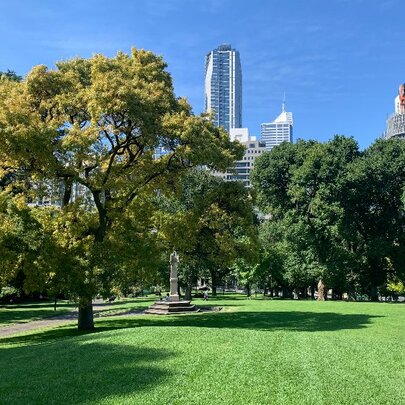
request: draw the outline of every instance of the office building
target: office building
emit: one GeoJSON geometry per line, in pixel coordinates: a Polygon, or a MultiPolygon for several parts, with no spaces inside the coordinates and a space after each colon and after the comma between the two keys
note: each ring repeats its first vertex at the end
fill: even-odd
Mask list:
{"type": "Polygon", "coordinates": [[[250,137],[248,128],[231,128],[229,132],[230,140],[233,141],[237,140],[238,141],[242,143],[245,142],[247,142],[252,138],[250,137]]]}
{"type": "Polygon", "coordinates": [[[260,140],[258,141],[255,136],[250,136],[247,128],[230,129],[230,136],[231,140],[238,140],[245,148],[245,152],[242,160],[236,161],[233,166],[224,173],[219,172],[213,173],[227,181],[241,181],[247,189],[251,186],[250,177],[251,172],[254,166],[254,163],[257,157],[261,156],[262,153],[266,152],[266,144],[260,140]]]}
{"type": "Polygon", "coordinates": [[[282,111],[280,115],[273,121],[269,123],[261,123],[261,141],[266,144],[266,148],[269,152],[274,146],[281,144],[283,142],[293,142],[293,117],[292,112],[287,112],[285,109],[285,99],[282,104],[282,111]]]}
{"type": "Polygon", "coordinates": [[[405,138],[405,84],[401,84],[399,87],[398,94],[394,101],[394,113],[387,120],[387,127],[384,136],[387,140],[393,137],[398,138],[405,138]]]}
{"type": "Polygon", "coordinates": [[[207,53],[205,60],[205,111],[214,114],[214,122],[216,126],[220,126],[229,132],[231,128],[240,128],[242,125],[242,73],[239,52],[226,43],[207,53]]]}
{"type": "Polygon", "coordinates": [[[256,140],[254,136],[252,139],[246,142],[242,142],[242,145],[244,145],[246,150],[242,160],[236,161],[234,166],[232,170],[227,173],[227,180],[235,180],[243,182],[244,186],[248,188],[251,186],[250,175],[254,167],[254,162],[262,153],[266,152],[266,147],[265,143],[260,140],[256,140]]]}

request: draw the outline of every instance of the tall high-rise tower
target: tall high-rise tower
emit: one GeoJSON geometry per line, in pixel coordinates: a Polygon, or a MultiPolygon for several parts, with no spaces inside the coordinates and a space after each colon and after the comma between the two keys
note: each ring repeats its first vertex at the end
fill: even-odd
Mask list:
{"type": "Polygon", "coordinates": [[[266,145],[266,150],[271,150],[275,146],[280,144],[283,142],[293,142],[293,117],[292,112],[287,112],[285,109],[285,96],[282,105],[282,111],[280,115],[273,121],[269,123],[261,123],[261,139],[266,145]]]}
{"type": "Polygon", "coordinates": [[[242,125],[242,73],[239,52],[231,47],[229,44],[223,44],[208,53],[205,59],[205,112],[214,112],[214,121],[217,126],[221,126],[228,131],[232,128],[240,128],[242,125]]]}

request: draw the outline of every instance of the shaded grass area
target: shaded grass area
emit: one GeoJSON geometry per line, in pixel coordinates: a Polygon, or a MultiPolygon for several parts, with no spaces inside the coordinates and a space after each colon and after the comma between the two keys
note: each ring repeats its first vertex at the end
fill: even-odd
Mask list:
{"type": "Polygon", "coordinates": [[[77,336],[90,333],[95,334],[103,332],[124,329],[147,327],[181,327],[227,329],[245,329],[268,331],[298,331],[309,332],[332,331],[363,328],[378,316],[361,314],[350,314],[301,312],[297,311],[293,312],[230,312],[226,312],[182,315],[160,316],[140,316],[130,317],[120,316],[96,321],[96,330],[92,332],[80,332],[70,326],[66,328],[56,328],[29,334],[0,339],[0,343],[15,343],[28,344],[44,342],[66,336],[77,336]]]}
{"type": "Polygon", "coordinates": [[[112,394],[117,395],[130,395],[152,387],[160,382],[167,373],[158,367],[159,363],[165,361],[170,355],[170,350],[145,347],[141,348],[119,341],[115,343],[110,340],[106,342],[94,338],[85,342],[81,339],[70,339],[68,345],[55,344],[51,345],[47,344],[36,347],[34,352],[27,346],[12,349],[8,354],[12,356],[13,363],[26,363],[23,367],[9,367],[7,371],[7,379],[0,382],[1,403],[24,404],[22,403],[55,404],[68,404],[97,403],[112,394]]]}
{"type": "Polygon", "coordinates": [[[8,305],[0,306],[0,327],[18,323],[23,323],[55,316],[63,315],[69,313],[75,306],[65,301],[58,303],[56,312],[54,311],[52,302],[26,303],[27,304],[8,305]]]}
{"type": "Polygon", "coordinates": [[[154,298],[144,297],[146,298],[134,298],[130,299],[124,298],[120,300],[110,303],[94,304],[93,307],[96,317],[103,317],[116,315],[120,314],[131,313],[144,310],[150,306],[154,300],[154,298]]]}
{"type": "MultiPolygon", "coordinates": [[[[67,326],[0,339],[0,383],[1,403],[10,404],[31,403],[128,404],[137,403],[160,404],[197,404],[201,403],[248,404],[286,403],[301,404],[400,404],[405,396],[405,307],[399,305],[359,303],[273,301],[217,299],[208,302],[198,301],[199,305],[220,305],[224,308],[221,312],[171,316],[121,316],[97,319],[95,333],[80,333],[73,327],[67,326]]],[[[132,305],[147,305],[146,301],[132,305]]]]}
{"type": "MultiPolygon", "coordinates": [[[[54,312],[53,302],[43,302],[25,303],[13,305],[6,305],[0,306],[0,327],[8,326],[9,325],[62,316],[68,314],[76,309],[76,305],[74,303],[66,301],[59,301],[57,304],[57,308],[54,312]]],[[[145,309],[151,303],[151,299],[148,298],[142,299],[125,299],[111,303],[96,303],[94,306],[97,316],[106,316],[133,311],[145,309]]]]}

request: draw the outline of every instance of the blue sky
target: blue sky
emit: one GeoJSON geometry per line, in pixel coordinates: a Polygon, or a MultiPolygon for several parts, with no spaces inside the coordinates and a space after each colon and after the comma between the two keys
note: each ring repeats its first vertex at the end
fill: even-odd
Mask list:
{"type": "Polygon", "coordinates": [[[252,134],[260,135],[260,123],[273,120],[280,112],[283,92],[286,93],[287,109],[294,113],[294,138],[327,140],[337,133],[355,137],[363,149],[384,132],[386,115],[393,112],[395,98],[399,83],[405,82],[405,26],[403,19],[405,8],[404,0],[180,0],[140,0],[92,1],[18,0],[13,2],[0,0],[0,70],[11,69],[24,76],[34,65],[43,64],[52,67],[56,61],[77,56],[88,57],[97,52],[112,56],[119,50],[128,52],[132,46],[151,50],[163,56],[173,77],[176,94],[187,97],[196,114],[202,112],[204,97],[204,58],[206,53],[221,43],[229,43],[240,51],[243,74],[243,126],[247,126],[252,134]]]}

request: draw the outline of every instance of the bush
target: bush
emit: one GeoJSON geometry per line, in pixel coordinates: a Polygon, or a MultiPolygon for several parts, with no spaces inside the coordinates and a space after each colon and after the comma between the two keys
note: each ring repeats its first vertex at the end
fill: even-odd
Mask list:
{"type": "Polygon", "coordinates": [[[8,303],[16,301],[19,297],[19,293],[18,289],[15,288],[10,286],[6,286],[1,288],[0,293],[0,302],[3,303],[8,303]]]}

